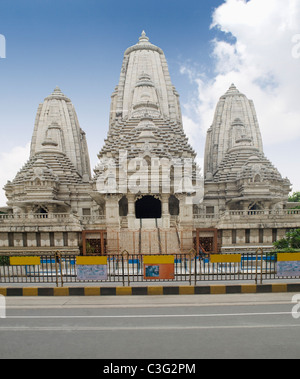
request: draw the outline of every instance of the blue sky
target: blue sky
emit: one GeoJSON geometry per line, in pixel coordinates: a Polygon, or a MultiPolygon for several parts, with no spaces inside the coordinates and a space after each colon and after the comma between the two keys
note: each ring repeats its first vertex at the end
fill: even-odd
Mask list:
{"type": "Polygon", "coordinates": [[[90,138],[90,150],[94,149],[95,131],[100,132],[97,144],[99,151],[108,126],[107,122],[109,113],[110,96],[118,82],[124,52],[127,47],[136,43],[141,32],[145,29],[152,42],[163,48],[167,57],[173,82],[183,96],[187,96],[192,87],[187,82],[187,78],[179,72],[180,63],[189,59],[207,66],[210,41],[213,34],[209,29],[213,7],[219,5],[223,1],[175,0],[153,0],[145,2],[136,0],[122,1],[100,0],[30,0],[26,1],[0,0],[0,33],[6,37],[6,59],[0,60],[0,98],[1,102],[0,123],[3,141],[6,148],[12,148],[16,145],[21,145],[31,137],[35,115],[39,103],[58,85],[74,104],[82,127],[90,138]]]}
{"type": "MultiPolygon", "coordinates": [[[[81,126],[87,134],[92,166],[98,161],[96,156],[102,145],[107,133],[110,101],[111,94],[118,83],[124,50],[135,43],[144,28],[151,42],[163,49],[167,59],[172,81],[180,95],[188,134],[193,133],[196,141],[199,135],[201,140],[195,148],[202,159],[204,153],[205,131],[210,125],[208,121],[216,104],[212,104],[228,89],[234,70],[223,72],[218,65],[221,56],[213,40],[217,38],[227,46],[234,46],[237,37],[243,41],[243,34],[239,34],[241,29],[230,28],[230,21],[236,27],[236,21],[228,20],[227,10],[241,2],[246,6],[247,2],[243,0],[228,0],[227,9],[219,6],[226,4],[226,0],[153,0],[149,1],[133,0],[124,1],[116,0],[0,0],[0,33],[6,37],[6,59],[0,59],[0,128],[1,132],[0,181],[1,186],[15,176],[18,159],[8,161],[12,154],[26,155],[25,147],[31,139],[37,107],[43,100],[58,85],[74,104],[81,126]],[[198,92],[202,89],[207,96],[205,100],[211,104],[208,119],[198,116],[204,103],[198,92]],[[218,17],[219,28],[210,28],[216,9],[221,9],[218,17]],[[216,86],[221,76],[223,80],[222,85],[216,86]],[[226,29],[231,33],[222,33],[221,28],[226,29]]],[[[288,144],[292,141],[275,141],[266,145],[266,155],[270,160],[275,159],[275,166],[284,171],[282,176],[289,176],[288,162],[282,162],[272,148],[284,155],[289,151],[288,144]]],[[[241,90],[256,103],[256,88],[243,82],[241,90]]],[[[3,192],[0,197],[0,205],[3,205],[3,192]]],[[[293,111],[279,108],[277,112],[293,111]]],[[[255,7],[256,0],[249,0],[255,7]]],[[[264,97],[259,93],[258,102],[264,97]]],[[[293,141],[299,141],[298,133],[293,141]]],[[[260,0],[261,4],[270,0],[260,0]]],[[[224,59],[228,63],[228,53],[224,59]]],[[[295,182],[297,178],[289,178],[295,182]]],[[[297,161],[297,155],[292,158],[297,161]]]]}

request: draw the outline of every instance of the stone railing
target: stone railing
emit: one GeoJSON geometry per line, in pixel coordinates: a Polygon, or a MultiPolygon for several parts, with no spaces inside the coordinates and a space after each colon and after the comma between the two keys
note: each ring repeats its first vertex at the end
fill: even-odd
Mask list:
{"type": "Polygon", "coordinates": [[[228,219],[226,220],[241,218],[264,218],[264,219],[268,218],[273,219],[277,217],[282,218],[295,218],[300,217],[300,209],[286,209],[274,210],[267,209],[263,210],[229,210],[222,212],[213,214],[209,214],[201,213],[193,215],[194,220],[200,222],[209,219],[217,221],[217,220],[228,219]]]}
{"type": "Polygon", "coordinates": [[[84,216],[80,216],[80,220],[84,225],[89,224],[103,224],[105,221],[105,216],[103,215],[86,215],[84,216]]]}
{"type": "Polygon", "coordinates": [[[34,214],[0,214],[0,223],[11,223],[26,222],[30,223],[37,222],[35,223],[52,222],[58,223],[79,222],[79,221],[84,225],[99,224],[103,224],[105,221],[105,215],[95,215],[81,216],[65,213],[38,213],[34,214]]]}
{"type": "Polygon", "coordinates": [[[200,214],[194,214],[193,217],[195,219],[216,219],[220,217],[220,214],[202,214],[198,213],[200,214]]]}
{"type": "Polygon", "coordinates": [[[277,216],[275,215],[283,216],[296,215],[300,215],[300,209],[264,209],[262,210],[233,210],[217,213],[194,213],[193,217],[197,219],[214,218],[219,219],[217,218],[236,216],[240,217],[259,216],[265,215],[270,216],[268,215],[277,216]]]}
{"type": "Polygon", "coordinates": [[[63,213],[36,213],[34,214],[1,214],[0,217],[0,223],[3,222],[25,221],[36,221],[49,220],[53,222],[61,222],[73,220],[77,220],[77,217],[71,214],[63,213]]]}
{"type": "Polygon", "coordinates": [[[224,217],[250,217],[254,216],[258,217],[271,216],[285,216],[283,217],[289,216],[300,215],[300,209],[284,209],[274,210],[267,209],[263,210],[232,210],[226,211],[219,216],[224,217]]]}

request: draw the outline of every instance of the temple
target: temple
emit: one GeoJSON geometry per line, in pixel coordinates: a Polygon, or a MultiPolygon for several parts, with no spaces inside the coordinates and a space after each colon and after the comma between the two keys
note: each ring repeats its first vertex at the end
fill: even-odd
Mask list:
{"type": "Polygon", "coordinates": [[[272,250],[272,243],[285,235],[286,231],[299,226],[300,211],[290,209],[287,200],[291,185],[264,155],[261,133],[253,103],[232,84],[217,104],[214,118],[206,139],[203,178],[196,163],[196,154],[184,132],[179,96],[171,80],[164,51],[151,43],[144,30],[137,43],[125,51],[118,84],[111,96],[110,115],[107,136],[98,154],[99,161],[92,175],[85,132],[80,127],[73,103],[58,87],[39,105],[34,126],[29,159],[17,174],[13,181],[6,184],[7,207],[0,209],[0,253],[53,252],[58,250],[78,254],[100,254],[121,253],[125,250],[135,254],[165,254],[203,250],[212,253],[220,251],[251,250],[261,247],[272,250]]]}

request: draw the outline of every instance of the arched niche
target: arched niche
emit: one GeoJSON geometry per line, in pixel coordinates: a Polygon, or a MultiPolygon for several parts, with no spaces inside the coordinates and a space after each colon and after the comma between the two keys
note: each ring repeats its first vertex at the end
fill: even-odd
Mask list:
{"type": "Polygon", "coordinates": [[[177,196],[171,195],[169,198],[169,214],[173,216],[178,216],[179,214],[179,200],[175,197],[177,196]]]}

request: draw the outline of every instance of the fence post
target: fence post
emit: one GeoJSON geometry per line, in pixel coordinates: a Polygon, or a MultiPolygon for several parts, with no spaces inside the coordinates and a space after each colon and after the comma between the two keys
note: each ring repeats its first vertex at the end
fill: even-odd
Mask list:
{"type": "Polygon", "coordinates": [[[194,250],[194,285],[196,285],[197,279],[197,252],[198,251],[194,250]]]}
{"type": "MultiPolygon", "coordinates": [[[[190,260],[189,279],[190,286],[191,285],[192,277],[191,278],[192,272],[191,274],[192,268],[192,260],[193,256],[194,258],[196,257],[196,253],[194,249],[191,249],[189,252],[190,256],[190,260]]],[[[195,262],[195,267],[194,272],[195,276],[194,281],[195,279],[195,285],[196,283],[196,259],[195,262]]]]}
{"type": "Polygon", "coordinates": [[[61,252],[60,254],[57,250],[57,252],[55,252],[55,261],[56,277],[56,283],[57,287],[59,286],[58,283],[58,265],[59,263],[60,271],[61,283],[61,287],[63,287],[63,280],[61,264],[61,252]]]}
{"type": "Polygon", "coordinates": [[[125,286],[125,280],[124,263],[124,256],[126,256],[127,266],[127,271],[128,287],[130,283],[129,272],[129,254],[127,250],[123,250],[122,255],[122,270],[123,282],[123,286],[125,286]]]}
{"type": "Polygon", "coordinates": [[[263,250],[261,247],[260,251],[261,249],[261,277],[260,284],[262,284],[263,280],[263,250]]]}
{"type": "Polygon", "coordinates": [[[255,282],[257,285],[258,277],[258,253],[261,252],[261,273],[260,284],[262,284],[262,278],[263,262],[263,250],[262,248],[258,248],[256,251],[256,271],[255,282]]]}
{"type": "Polygon", "coordinates": [[[55,252],[54,257],[55,262],[56,278],[56,285],[58,288],[58,258],[57,254],[59,253],[55,252]]]}

